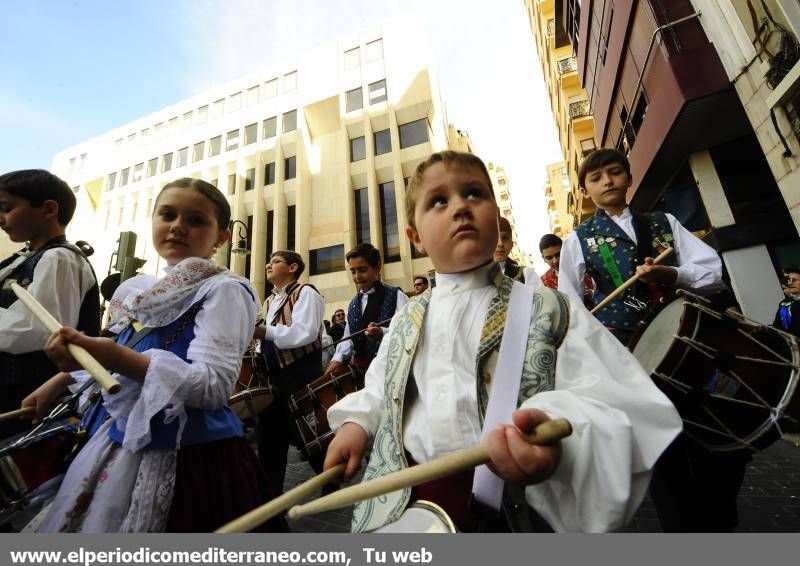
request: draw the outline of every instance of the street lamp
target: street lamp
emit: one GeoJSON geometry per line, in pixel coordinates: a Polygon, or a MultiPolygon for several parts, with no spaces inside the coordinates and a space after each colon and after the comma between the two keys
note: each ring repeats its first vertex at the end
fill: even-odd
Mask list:
{"type": "Polygon", "coordinates": [[[231,252],[235,254],[240,254],[245,255],[250,254],[250,249],[248,248],[247,235],[247,226],[242,220],[232,220],[230,224],[231,233],[236,225],[239,224],[238,233],[238,240],[235,248],[233,245],[233,237],[231,240],[231,246],[232,244],[231,252]]]}

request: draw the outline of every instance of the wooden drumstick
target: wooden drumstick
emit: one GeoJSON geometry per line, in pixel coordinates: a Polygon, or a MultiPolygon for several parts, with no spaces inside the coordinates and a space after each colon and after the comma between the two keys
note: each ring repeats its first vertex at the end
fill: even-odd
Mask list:
{"type": "Polygon", "coordinates": [[[3,422],[15,419],[21,417],[32,417],[35,411],[35,407],[31,406],[18,409],[8,412],[0,414],[0,422],[3,422]]]}
{"type": "MultiPolygon", "coordinates": [[[[83,368],[107,391],[112,394],[116,393],[120,390],[121,386],[102,365],[83,348],[73,344],[67,344],[68,351],[83,368]]],[[[20,300],[51,333],[57,332],[63,325],[58,321],[25,289],[12,281],[11,288],[20,300]]]]}
{"type": "Polygon", "coordinates": [[[342,463],[331,468],[303,483],[264,505],[260,506],[219,528],[214,532],[221,533],[243,533],[248,532],[295,504],[308,495],[314,492],[330,482],[339,478],[346,468],[346,464],[342,463]]]}
{"type": "MultiPolygon", "coordinates": [[[[590,311],[593,314],[606,306],[610,302],[618,297],[628,288],[640,279],[641,275],[637,273],[623,283],[590,311]]],[[[657,265],[674,252],[674,248],[668,247],[653,260],[653,265],[657,265]]]]}
{"type": "MultiPolygon", "coordinates": [[[[303,505],[292,507],[288,513],[288,518],[295,519],[308,515],[348,506],[357,502],[461,472],[490,462],[489,450],[481,444],[473,447],[451,453],[431,461],[401,470],[370,481],[348,487],[303,505]]],[[[568,436],[572,433],[572,426],[567,419],[556,419],[539,424],[530,434],[523,435],[530,444],[536,445],[547,444],[568,436]]]]}

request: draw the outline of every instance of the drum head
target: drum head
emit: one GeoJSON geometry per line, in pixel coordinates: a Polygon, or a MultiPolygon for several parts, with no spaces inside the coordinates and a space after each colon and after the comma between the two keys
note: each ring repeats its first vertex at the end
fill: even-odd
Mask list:
{"type": "Polygon", "coordinates": [[[263,387],[258,387],[245,390],[232,396],[228,403],[230,407],[240,420],[244,421],[248,421],[253,417],[252,412],[259,413],[268,407],[272,402],[274,397],[271,388],[263,387]]]}
{"type": "Polygon", "coordinates": [[[663,361],[673,344],[675,335],[679,332],[685,308],[685,300],[675,300],[668,305],[658,314],[644,331],[633,350],[633,354],[648,374],[652,374],[663,361]]]}
{"type": "Polygon", "coordinates": [[[453,522],[443,509],[432,502],[420,500],[408,507],[397,521],[388,524],[371,532],[380,533],[453,533],[458,532],[453,522]]]}

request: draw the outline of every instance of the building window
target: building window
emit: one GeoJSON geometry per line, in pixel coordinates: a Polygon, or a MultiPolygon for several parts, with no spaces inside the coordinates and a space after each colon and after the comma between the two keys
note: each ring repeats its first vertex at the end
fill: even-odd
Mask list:
{"type": "Polygon", "coordinates": [[[291,92],[296,90],[297,86],[297,72],[293,71],[284,75],[283,80],[283,92],[286,93],[291,92]]]}
{"type": "Polygon", "coordinates": [[[284,168],[284,180],[294,179],[296,176],[296,156],[292,156],[285,159],[284,168]]]}
{"type": "Polygon", "coordinates": [[[224,107],[225,99],[221,99],[213,102],[211,110],[211,119],[217,119],[223,116],[224,112],[224,107]]]}
{"type": "Polygon", "coordinates": [[[133,134],[128,135],[127,139],[127,143],[129,144],[133,144],[135,141],[136,137],[136,133],[131,133],[133,134]]]}
{"type": "Polygon", "coordinates": [[[153,158],[148,161],[146,171],[146,177],[149,178],[154,176],[157,172],[157,166],[158,158],[153,158]]]}
{"type": "Polygon", "coordinates": [[[344,69],[347,70],[357,68],[360,66],[360,49],[361,48],[357,47],[344,52],[344,69]]]}
{"type": "Polygon", "coordinates": [[[209,141],[209,152],[208,157],[212,157],[220,154],[221,150],[221,136],[216,136],[209,141]]]}
{"type": "Polygon", "coordinates": [[[634,131],[637,135],[643,123],[646,113],[648,104],[646,98],[642,92],[639,97],[633,114],[631,118],[631,123],[634,131]]]}
{"type": "Polygon", "coordinates": [[[116,172],[112,172],[107,176],[106,190],[109,191],[113,190],[115,187],[117,174],[116,172]]]}
{"type": "Polygon", "coordinates": [[[182,167],[187,165],[188,161],[188,147],[185,147],[178,150],[177,155],[177,167],[182,167]]]}
{"type": "Polygon", "coordinates": [[[162,156],[162,164],[161,171],[162,173],[170,171],[172,168],[172,159],[173,155],[171,152],[162,156]]]}
{"type": "Polygon", "coordinates": [[[324,248],[320,248],[315,250],[310,250],[310,262],[309,271],[310,275],[318,275],[328,273],[332,273],[344,270],[345,266],[345,258],[344,247],[342,244],[324,248]]]}
{"type": "Polygon", "coordinates": [[[346,104],[346,112],[351,112],[363,108],[363,101],[362,90],[359,86],[359,88],[351,90],[346,92],[345,98],[346,104]]]}
{"type": "Polygon", "coordinates": [[[267,213],[267,239],[265,263],[268,263],[272,254],[273,250],[273,239],[274,217],[274,211],[270,210],[267,213]]]}
{"type": "Polygon", "coordinates": [[[395,189],[394,182],[388,182],[379,184],[381,210],[382,240],[384,256],[384,261],[387,263],[400,260],[400,244],[398,218],[395,197],[395,189]]]}
{"type": "Polygon", "coordinates": [[[400,148],[405,148],[424,143],[429,140],[428,133],[427,120],[424,118],[412,122],[400,125],[399,128],[400,148]]]}
{"type": "MultiPolygon", "coordinates": [[[[154,135],[158,138],[160,138],[165,132],[165,124],[162,122],[160,122],[154,125],[154,135]]],[[[116,140],[121,143],[122,140],[116,140]]]]}
{"type": "Polygon", "coordinates": [[[384,130],[380,131],[374,133],[375,155],[379,155],[391,152],[392,151],[391,142],[391,138],[389,129],[384,130]]]}
{"type": "Polygon", "coordinates": [[[137,182],[141,181],[144,169],[144,163],[139,163],[134,166],[133,171],[132,181],[137,182]]]}
{"type": "Polygon", "coordinates": [[[296,243],[296,206],[292,205],[287,207],[287,248],[294,251],[296,243]]]}
{"type": "Polygon", "coordinates": [[[248,107],[257,104],[259,101],[259,90],[260,88],[258,84],[246,90],[246,104],[248,107]]]}
{"type": "Polygon", "coordinates": [[[282,132],[285,133],[290,132],[296,130],[297,126],[297,114],[296,110],[292,110],[283,114],[283,125],[282,132]]]}
{"type": "Polygon", "coordinates": [[[208,105],[205,105],[198,108],[195,117],[195,124],[200,125],[206,123],[208,119],[208,105]]]}
{"type": "Polygon", "coordinates": [[[228,112],[230,113],[235,112],[240,110],[242,102],[241,92],[238,92],[229,96],[228,103],[228,112]]]}
{"type": "Polygon", "coordinates": [[[271,185],[275,183],[275,176],[276,166],[275,162],[270,162],[265,165],[264,182],[265,186],[267,185],[271,185]]]}
{"type": "Polygon", "coordinates": [[[366,59],[367,63],[379,60],[383,58],[383,50],[382,39],[379,39],[366,44],[366,59]]]}
{"type": "Polygon", "coordinates": [[[368,88],[369,90],[369,105],[376,104],[387,100],[386,79],[369,84],[368,88]]]}
{"type": "Polygon", "coordinates": [[[195,143],[193,147],[193,151],[192,162],[197,162],[202,160],[204,155],[205,143],[204,141],[200,141],[202,142],[195,143]]]}
{"type": "Polygon", "coordinates": [[[263,95],[265,100],[270,98],[274,98],[278,93],[278,78],[270,80],[264,83],[264,88],[263,95]]]}
{"type": "Polygon", "coordinates": [[[351,162],[354,162],[362,160],[366,158],[365,137],[361,136],[350,140],[350,144],[351,162]]]}
{"type": "Polygon", "coordinates": [[[262,139],[267,139],[275,137],[277,132],[277,117],[271,117],[263,121],[263,130],[262,139]]]}
{"type": "Polygon", "coordinates": [[[255,168],[251,168],[246,171],[245,178],[245,191],[252,190],[254,188],[255,174],[255,168]]]}
{"type": "Polygon", "coordinates": [[[120,178],[119,186],[122,187],[127,185],[128,184],[130,168],[126,168],[121,171],[120,178]]]}
{"type": "Polygon", "coordinates": [[[228,177],[227,195],[232,195],[235,193],[236,187],[236,175],[235,173],[233,174],[229,174],[228,177]]]}
{"type": "Polygon", "coordinates": [[[244,146],[249,145],[257,141],[257,123],[255,123],[245,126],[244,146]]]}
{"type": "Polygon", "coordinates": [[[149,137],[150,133],[150,129],[149,128],[145,128],[141,130],[140,135],[140,139],[144,141],[146,141],[149,137]]]}
{"type": "Polygon", "coordinates": [[[226,138],[226,151],[229,151],[237,149],[239,145],[239,129],[228,132],[226,138]]]}
{"type": "Polygon", "coordinates": [[[356,244],[366,243],[370,243],[370,224],[368,198],[368,188],[355,189],[355,209],[356,231],[356,244]]]}
{"type": "Polygon", "coordinates": [[[184,113],[181,120],[180,128],[181,132],[190,128],[192,123],[193,111],[188,112],[184,113]]]}
{"type": "MultiPolygon", "coordinates": [[[[178,120],[177,116],[169,119],[167,123],[167,131],[170,135],[174,133],[175,133],[176,129],[178,125],[178,120]]],[[[129,140],[130,142],[130,137],[129,140]]]]}
{"type": "Polygon", "coordinates": [[[213,178],[210,183],[216,188],[218,188],[219,180],[218,178],[213,178]]]}

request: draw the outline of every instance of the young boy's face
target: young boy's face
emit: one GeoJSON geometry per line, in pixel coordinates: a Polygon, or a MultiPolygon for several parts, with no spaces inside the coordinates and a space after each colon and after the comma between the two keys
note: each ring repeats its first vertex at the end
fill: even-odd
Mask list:
{"type": "Polygon", "coordinates": [[[599,207],[603,209],[625,207],[627,191],[631,184],[631,179],[621,163],[611,163],[588,172],[585,178],[585,187],[580,188],[584,197],[588,197],[599,207]]]}
{"type": "MultiPolygon", "coordinates": [[[[28,200],[10,194],[4,191],[0,191],[0,228],[7,233],[12,242],[25,242],[33,240],[40,234],[46,230],[46,219],[48,212],[52,215],[51,206],[32,207],[28,200]]],[[[45,204],[54,202],[49,200],[45,204]]]]}
{"type": "Polygon", "coordinates": [[[498,239],[498,212],[488,180],[478,168],[469,165],[436,163],[426,170],[415,199],[414,227],[407,227],[407,235],[418,250],[428,254],[436,270],[442,273],[456,273],[470,270],[491,261],[498,239]]]}
{"type": "Polygon", "coordinates": [[[560,245],[556,245],[545,248],[541,250],[542,256],[547,265],[557,271],[559,270],[560,262],[560,253],[562,246],[560,245]]]}
{"type": "Polygon", "coordinates": [[[375,283],[379,278],[380,274],[380,265],[377,267],[372,267],[364,257],[352,257],[348,262],[348,268],[351,274],[353,281],[358,289],[365,292],[372,288],[375,283]]]}
{"type": "Polygon", "coordinates": [[[513,247],[513,239],[511,233],[507,231],[500,231],[497,245],[494,251],[494,261],[499,262],[505,262],[507,259],[513,247]]]}

